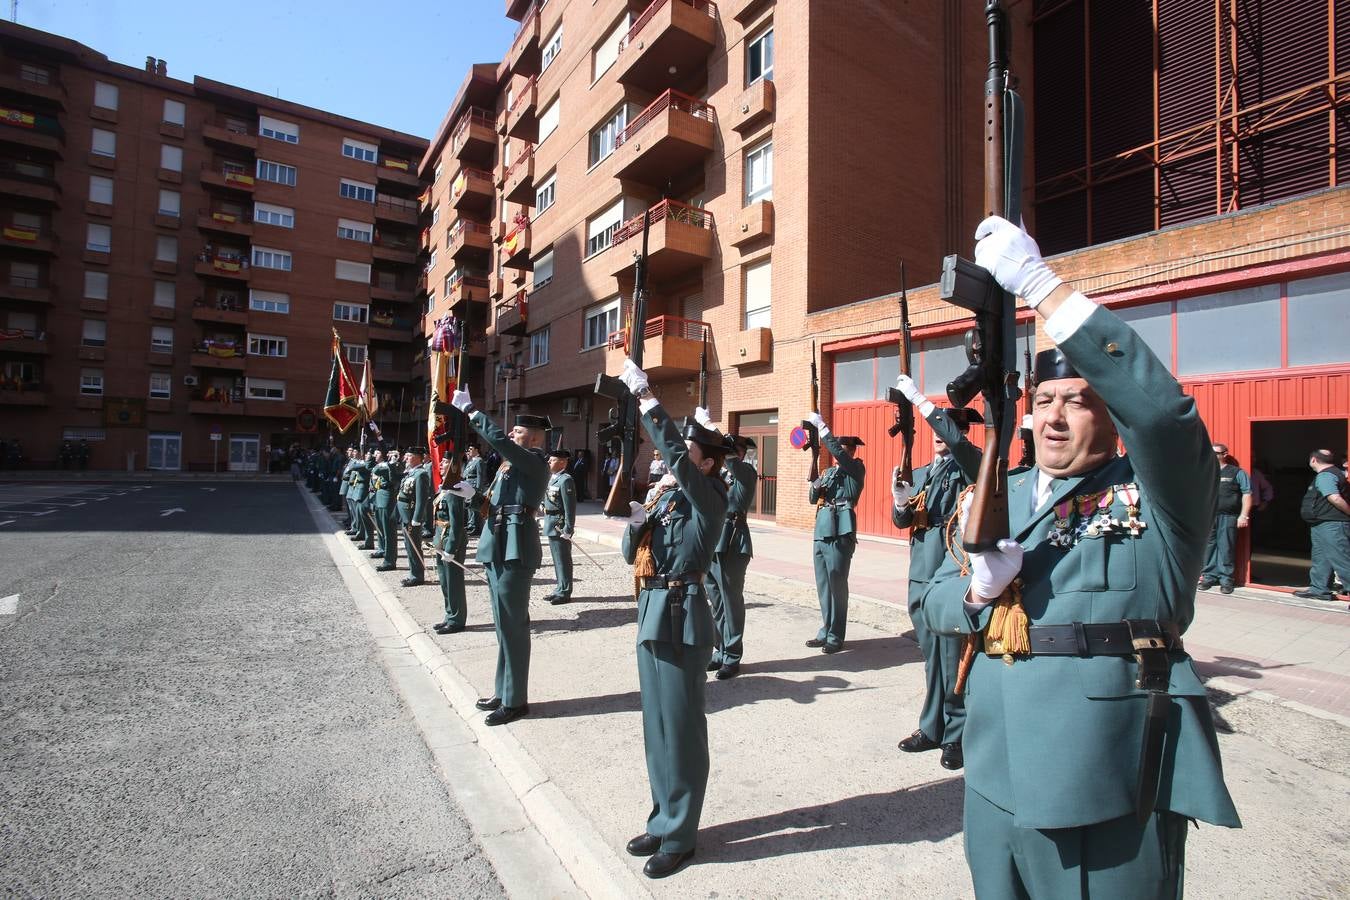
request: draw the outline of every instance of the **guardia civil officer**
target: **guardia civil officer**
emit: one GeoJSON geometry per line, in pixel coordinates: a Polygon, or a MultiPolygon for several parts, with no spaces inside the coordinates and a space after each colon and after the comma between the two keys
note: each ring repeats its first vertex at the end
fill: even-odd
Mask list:
{"type": "Polygon", "coordinates": [[[846,633],[849,592],[848,580],[852,557],[856,548],[856,505],[861,495],[865,479],[865,465],[856,455],[857,448],[865,445],[860,438],[852,436],[836,437],[817,412],[811,412],[805,419],[816,427],[821,441],[835,459],[835,463],[810,484],[809,501],[816,505],[813,551],[814,569],[823,623],[815,638],[806,641],[806,647],[820,648],[823,653],[832,654],[842,649],[846,633]]]}
{"type": "Polygon", "coordinates": [[[350,502],[347,497],[351,483],[351,471],[356,459],[356,452],[355,448],[348,446],[345,451],[345,461],[338,477],[338,495],[346,515],[345,530],[348,537],[355,537],[358,532],[358,524],[350,502]]]}
{"type": "Polygon", "coordinates": [[[1345,492],[1345,477],[1335,463],[1337,458],[1328,449],[1318,449],[1309,455],[1309,465],[1315,474],[1301,503],[1300,514],[1311,530],[1311,558],[1310,587],[1294,593],[1297,597],[1331,601],[1337,600],[1333,587],[1334,576],[1339,575],[1342,585],[1350,590],[1350,509],[1345,492]]]}
{"type": "Polygon", "coordinates": [[[347,499],[356,529],[352,539],[360,545],[360,549],[369,551],[373,549],[373,538],[367,513],[367,506],[371,474],[368,459],[357,454],[348,467],[349,481],[347,492],[347,499]]]}
{"type": "MultiPolygon", "coordinates": [[[[754,499],[758,473],[745,459],[748,448],[756,446],[752,438],[729,434],[724,437],[725,462],[718,473],[727,489],[727,509],[708,575],[708,590],[713,618],[717,628],[713,655],[707,667],[720,681],[737,677],[743,653],[743,639],[745,615],[744,587],[746,572],[754,551],[746,515],[754,499]]],[[[705,429],[716,430],[706,409],[697,407],[694,419],[705,429]]]]}
{"type": "Polygon", "coordinates": [[[635,502],[621,546],[626,560],[634,564],[638,606],[637,660],[643,719],[644,745],[653,805],[644,832],[628,842],[626,851],[635,856],[650,856],[642,871],[651,879],[673,874],[693,857],[709,771],[709,760],[705,706],[706,667],[710,659],[715,633],[704,584],[727,512],[726,489],[718,474],[725,451],[722,435],[688,420],[682,433],[651,393],[645,372],[626,359],[621,378],[637,399],[644,428],[674,476],[675,486],[657,495],[650,510],[635,502]]]}
{"type": "Polygon", "coordinates": [[[436,557],[438,579],[443,597],[445,613],[444,620],[433,627],[436,632],[443,635],[461,632],[465,629],[467,614],[463,565],[467,549],[467,510],[476,493],[472,486],[461,480],[455,453],[446,453],[442,459],[439,473],[442,489],[437,493],[434,503],[434,520],[436,528],[431,545],[436,557]]]}
{"type": "Polygon", "coordinates": [[[452,396],[452,404],[463,413],[482,439],[504,459],[487,491],[490,513],[477,547],[476,558],[485,568],[498,643],[498,655],[493,697],[478,699],[477,708],[490,711],[484,722],[492,726],[506,724],[528,713],[528,682],[530,655],[529,588],[542,557],[535,515],[547,486],[547,466],[542,446],[550,423],[546,417],[519,414],[509,437],[493,421],[473,406],[469,391],[461,388],[452,396]]]}
{"type": "Polygon", "coordinates": [[[1237,530],[1248,527],[1253,498],[1250,480],[1247,473],[1229,459],[1227,445],[1215,442],[1212,448],[1218,462],[1218,494],[1216,511],[1206,550],[1206,560],[1198,587],[1203,591],[1219,585],[1221,593],[1229,594],[1233,593],[1237,530]]]}
{"type": "MultiPolygon", "coordinates": [[[[483,460],[481,459],[477,445],[471,443],[465,448],[466,460],[463,468],[462,479],[480,493],[485,489],[483,460]]],[[[482,523],[477,504],[472,502],[468,506],[468,530],[471,535],[478,536],[482,530],[482,523]]]]}
{"type": "Polygon", "coordinates": [[[397,494],[402,482],[404,468],[397,448],[386,450],[382,471],[377,465],[377,471],[381,476],[379,485],[375,490],[374,504],[376,519],[380,532],[383,551],[381,564],[376,567],[376,571],[390,571],[396,568],[399,537],[399,517],[397,505],[397,494]]]}
{"type": "Polygon", "coordinates": [[[969,553],[969,575],[947,562],[921,601],[930,628],[944,634],[982,634],[966,683],[964,843],[977,897],[1181,897],[1185,839],[1192,819],[1236,828],[1240,822],[1224,782],[1208,699],[1180,637],[1193,619],[1195,589],[1213,519],[1218,465],[1195,404],[1140,337],[1114,313],[1063,284],[1045,264],[1034,241],[1018,226],[995,216],[979,225],[975,260],[1037,313],[1056,348],[1038,354],[1032,411],[1036,466],[1009,479],[1008,502],[1011,536],[990,550],[969,553]],[[1128,455],[1115,454],[1118,436],[1128,455]]]}
{"type": "Polygon", "coordinates": [[[425,449],[419,446],[408,448],[406,455],[409,461],[409,467],[400,484],[398,496],[398,511],[405,555],[409,566],[409,575],[400,583],[407,588],[425,583],[425,561],[422,554],[422,536],[425,525],[430,521],[432,484],[430,469],[425,462],[425,449]]]}
{"type": "Polygon", "coordinates": [[[954,532],[949,527],[962,491],[976,480],[983,453],[966,438],[971,423],[983,421],[977,411],[964,409],[939,409],[920,392],[911,378],[902,373],[895,382],[897,388],[933,428],[934,462],[915,471],[913,485],[899,481],[899,466],[892,473],[892,520],[896,527],[910,529],[910,552],[908,610],[924,660],[926,691],[917,730],[898,744],[903,752],[923,752],[941,747],[940,765],[954,771],[963,767],[962,738],[965,722],[964,701],[954,691],[962,641],[959,637],[932,632],[920,612],[920,600],[950,550],[949,539],[954,532]]]}
{"type": "Polygon", "coordinates": [[[548,468],[550,475],[543,501],[543,528],[551,549],[556,581],[555,590],[544,599],[556,606],[570,601],[573,588],[572,538],[575,529],[576,507],[576,484],[566,469],[571,456],[570,451],[559,448],[548,452],[548,468]]]}

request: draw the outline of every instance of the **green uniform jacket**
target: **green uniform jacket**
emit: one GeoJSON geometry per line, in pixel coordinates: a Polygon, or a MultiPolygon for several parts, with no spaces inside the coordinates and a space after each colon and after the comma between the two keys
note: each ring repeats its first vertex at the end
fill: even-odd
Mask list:
{"type": "Polygon", "coordinates": [[[371,474],[370,465],[364,460],[356,460],[349,468],[349,487],[347,493],[348,499],[354,502],[362,502],[368,497],[371,474]]]}
{"type": "Polygon", "coordinates": [[[717,554],[727,553],[743,555],[748,558],[753,556],[752,541],[746,518],[746,512],[754,500],[758,474],[752,465],[733,455],[729,455],[721,475],[727,488],[727,513],[715,550],[717,554]]]}
{"type": "Polygon", "coordinates": [[[831,431],[820,438],[836,461],[809,490],[809,501],[813,504],[824,498],[826,505],[817,509],[814,536],[816,540],[831,539],[856,533],[856,514],[854,508],[862,492],[865,476],[865,465],[849,454],[831,431]]]}
{"type": "Polygon", "coordinates": [[[351,472],[356,460],[350,458],[342,469],[338,479],[339,483],[339,496],[343,497],[347,497],[350,487],[351,472]]]}
{"type": "MultiPolygon", "coordinates": [[[[1009,479],[1010,534],[1026,548],[1022,568],[1024,606],[1032,624],[1112,623],[1127,619],[1172,620],[1184,631],[1194,617],[1195,589],[1214,515],[1217,464],[1196,406],[1139,337],[1115,314],[1100,306],[1058,347],[1106,404],[1129,456],[1116,458],[1086,475],[1055,482],[1050,502],[1033,511],[1039,468],[1009,479]],[[1069,550],[1049,542],[1056,506],[1077,496],[1133,484],[1139,492],[1138,514],[1147,524],[1137,535],[1118,527],[1103,536],[1082,535],[1069,550]]],[[[965,697],[968,716],[963,742],[968,787],[1013,815],[1017,826],[1044,829],[1085,826],[1133,813],[1146,695],[1135,686],[1137,664],[1128,656],[1039,656],[1007,664],[982,652],[975,657],[965,697]]],[[[1240,822],[1223,780],[1218,745],[1204,686],[1185,652],[1171,653],[1170,692],[1173,696],[1156,808],[1230,827],[1240,822]]],[[[969,583],[948,560],[922,598],[929,627],[941,634],[965,634],[988,623],[990,607],[971,615],[965,606],[969,583]]],[[[1123,521],[1129,515],[1118,488],[1108,512],[1123,521]]]]}
{"type": "MultiPolygon", "coordinates": [[[[952,421],[946,410],[937,407],[926,419],[940,438],[948,445],[949,453],[914,472],[914,495],[926,490],[925,503],[930,527],[911,533],[909,581],[925,583],[930,581],[947,556],[945,523],[956,513],[959,495],[966,486],[975,482],[982,457],[981,449],[972,444],[952,421]]],[[[908,503],[903,509],[892,509],[892,521],[897,528],[910,528],[913,522],[914,507],[908,503]]],[[[916,609],[919,597],[913,596],[910,605],[916,609]]]]}
{"type": "Polygon", "coordinates": [[[425,526],[430,524],[430,505],[432,490],[432,484],[429,464],[424,464],[412,467],[404,474],[399,490],[398,503],[404,524],[425,526]]]}
{"type": "Polygon", "coordinates": [[[433,547],[458,559],[462,560],[467,549],[468,536],[466,527],[467,523],[467,504],[465,499],[442,489],[436,496],[434,506],[436,529],[433,539],[433,547]]]}
{"type": "Polygon", "coordinates": [[[481,492],[485,486],[482,482],[483,467],[481,458],[476,457],[465,463],[462,473],[462,479],[477,490],[481,492]]]}
{"type": "Polygon", "coordinates": [[[552,475],[548,482],[543,502],[544,516],[544,533],[546,537],[558,537],[564,534],[571,535],[575,528],[576,494],[575,482],[571,475],[564,471],[552,475]]]}
{"type": "Polygon", "coordinates": [[[517,561],[528,567],[537,568],[542,558],[538,529],[533,514],[542,501],[549,475],[544,453],[537,449],[523,447],[510,440],[500,427],[478,409],[468,419],[478,433],[511,467],[505,472],[500,471],[488,491],[494,518],[502,505],[519,507],[518,511],[506,513],[503,525],[499,527],[491,520],[485,523],[476,554],[477,561],[485,564],[517,561]]]}
{"type": "Polygon", "coordinates": [[[392,498],[397,476],[390,462],[383,460],[374,465],[371,470],[371,480],[370,489],[372,493],[375,509],[387,509],[392,498]]]}
{"type": "MultiPolygon", "coordinates": [[[[652,529],[650,546],[658,575],[704,575],[710,567],[727,510],[726,490],[720,478],[704,476],[690,459],[682,434],[659,403],[641,417],[645,429],[676,479],[676,488],[663,493],[643,524],[626,528],[621,545],[625,560],[632,564],[644,530],[652,529]]],[[[658,641],[711,648],[714,643],[715,628],[706,596],[699,584],[673,589],[642,589],[639,595],[637,642],[658,641]],[[674,636],[668,608],[672,598],[683,606],[683,634],[674,636]],[[670,596],[679,591],[683,597],[670,596]]]]}

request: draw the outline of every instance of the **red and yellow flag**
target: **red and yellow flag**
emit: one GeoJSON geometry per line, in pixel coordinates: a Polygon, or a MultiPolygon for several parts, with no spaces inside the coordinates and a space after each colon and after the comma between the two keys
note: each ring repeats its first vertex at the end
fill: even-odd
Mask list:
{"type": "Polygon", "coordinates": [[[361,416],[360,391],[347,366],[340,337],[334,328],[332,347],[332,365],[324,408],[324,414],[340,433],[345,433],[361,416]]]}

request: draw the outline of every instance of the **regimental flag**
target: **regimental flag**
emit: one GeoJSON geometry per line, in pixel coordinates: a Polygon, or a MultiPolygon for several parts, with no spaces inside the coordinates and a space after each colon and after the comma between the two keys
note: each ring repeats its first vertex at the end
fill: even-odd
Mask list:
{"type": "Polygon", "coordinates": [[[360,417],[360,392],[346,365],[341,339],[334,328],[332,348],[332,367],[324,407],[324,415],[341,433],[345,433],[360,417]]]}
{"type": "Polygon", "coordinates": [[[364,415],[367,420],[373,420],[379,410],[379,401],[374,390],[374,383],[372,366],[370,358],[367,354],[364,364],[360,390],[361,398],[361,405],[364,411],[364,415]]]}
{"type": "Polygon", "coordinates": [[[451,375],[452,352],[455,340],[453,319],[447,315],[436,323],[429,350],[430,401],[427,414],[427,442],[432,466],[433,486],[439,491],[440,466],[443,455],[447,452],[453,453],[458,450],[451,438],[448,415],[437,411],[449,403],[458,382],[451,375]]]}

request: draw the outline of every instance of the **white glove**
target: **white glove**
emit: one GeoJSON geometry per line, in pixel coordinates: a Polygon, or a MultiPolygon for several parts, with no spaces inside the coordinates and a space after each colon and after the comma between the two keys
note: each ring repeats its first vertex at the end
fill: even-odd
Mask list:
{"type": "Polygon", "coordinates": [[[1032,431],[1033,425],[1033,419],[1032,415],[1028,413],[1023,416],[1021,422],[1021,429],[1028,431],[1032,431]]]}
{"type": "Polygon", "coordinates": [[[971,572],[970,601],[973,606],[983,606],[997,599],[1020,572],[1024,551],[1019,542],[1009,539],[1002,539],[997,542],[997,549],[983,552],[972,552],[970,556],[971,572]]]}
{"type": "Polygon", "coordinates": [[[805,420],[816,428],[820,435],[824,435],[829,433],[829,428],[816,410],[807,415],[805,420]]]}
{"type": "Polygon", "coordinates": [[[913,487],[911,484],[897,481],[901,467],[897,466],[893,469],[891,481],[894,506],[898,509],[906,505],[913,494],[913,487]]]}
{"type": "Polygon", "coordinates": [[[628,519],[629,525],[634,527],[642,525],[645,521],[647,517],[645,506],[637,501],[630,501],[630,515],[628,519]]]}
{"type": "Polygon", "coordinates": [[[1002,287],[1015,295],[1023,297],[1030,308],[1034,309],[1063,282],[1043,261],[1038,246],[1025,230],[1001,217],[991,216],[980,223],[975,234],[976,240],[975,263],[990,272],[1002,287]]]}
{"type": "Polygon", "coordinates": [[[694,415],[695,421],[701,426],[707,429],[713,429],[713,422],[707,409],[700,406],[695,408],[694,415]]]}
{"type": "Polygon", "coordinates": [[[470,394],[467,389],[460,388],[454,391],[452,396],[451,403],[454,407],[462,412],[472,405],[470,394]]]}
{"type": "Polygon", "coordinates": [[[895,387],[912,405],[917,406],[927,399],[918,389],[912,378],[908,375],[901,373],[896,380],[895,387]]]}
{"type": "Polygon", "coordinates": [[[623,370],[619,377],[632,393],[636,395],[643,389],[649,388],[647,374],[629,359],[625,358],[623,365],[623,370]]]}
{"type": "Polygon", "coordinates": [[[476,493],[475,488],[467,482],[462,480],[447,489],[451,493],[465,499],[471,499],[476,493]]]}

